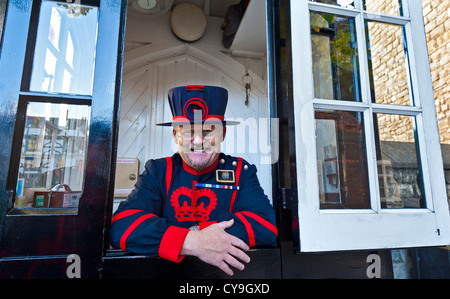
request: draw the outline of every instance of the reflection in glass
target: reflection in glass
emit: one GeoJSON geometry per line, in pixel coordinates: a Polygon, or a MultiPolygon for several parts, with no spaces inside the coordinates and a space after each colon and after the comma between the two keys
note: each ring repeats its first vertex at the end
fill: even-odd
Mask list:
{"type": "Polygon", "coordinates": [[[419,161],[418,148],[415,136],[415,118],[410,116],[387,114],[374,114],[374,119],[378,172],[378,178],[381,203],[381,207],[389,209],[398,208],[425,208],[425,204],[422,179],[422,172],[419,161]]]}
{"type": "Polygon", "coordinates": [[[15,208],[76,208],[83,189],[84,173],[87,148],[90,106],[46,103],[28,103],[22,146],[18,178],[16,190],[15,208]]]}
{"type": "Polygon", "coordinates": [[[403,35],[403,27],[395,25],[376,22],[366,22],[366,33],[368,41],[368,49],[369,69],[372,97],[373,102],[385,104],[406,105],[412,105],[409,93],[409,69],[407,63],[407,58],[405,45],[403,35]]]}
{"type": "Polygon", "coordinates": [[[354,18],[350,18],[329,14],[310,12],[311,26],[312,49],[314,94],[315,98],[337,100],[360,101],[360,86],[358,72],[359,66],[358,64],[355,22],[354,18]]]}
{"type": "Polygon", "coordinates": [[[327,4],[336,5],[347,8],[354,8],[354,0],[308,0],[311,2],[322,3],[327,4]]]}
{"type": "Polygon", "coordinates": [[[30,86],[30,90],[36,91],[88,95],[92,94],[93,73],[97,38],[97,25],[98,11],[97,7],[73,4],[63,2],[43,1],[41,6],[30,86]]]}
{"type": "Polygon", "coordinates": [[[401,0],[363,0],[363,4],[364,10],[368,11],[368,12],[385,14],[398,16],[402,15],[402,11],[401,0]]]}
{"type": "Polygon", "coordinates": [[[363,115],[359,112],[337,111],[315,111],[315,122],[316,144],[319,179],[320,209],[370,209],[370,200],[364,128],[363,115]]]}

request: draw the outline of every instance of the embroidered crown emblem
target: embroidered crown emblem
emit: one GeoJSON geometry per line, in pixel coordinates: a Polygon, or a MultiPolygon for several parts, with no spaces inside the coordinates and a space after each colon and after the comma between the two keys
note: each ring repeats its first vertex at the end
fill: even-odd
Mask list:
{"type": "Polygon", "coordinates": [[[208,221],[211,211],[215,209],[217,204],[217,197],[213,190],[207,189],[202,189],[194,191],[184,186],[177,189],[172,193],[171,198],[171,204],[174,208],[175,212],[175,216],[178,222],[193,221],[208,221]],[[191,205],[188,204],[188,201],[184,200],[181,206],[180,203],[180,197],[182,198],[183,195],[191,199],[191,205]],[[209,203],[205,203],[204,201],[200,202],[197,201],[203,197],[207,197],[209,199],[209,203]]]}

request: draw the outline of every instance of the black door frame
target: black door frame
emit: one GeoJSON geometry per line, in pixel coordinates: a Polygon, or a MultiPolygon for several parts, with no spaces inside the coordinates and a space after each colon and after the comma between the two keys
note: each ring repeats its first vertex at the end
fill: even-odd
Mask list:
{"type": "Polygon", "coordinates": [[[113,194],[113,189],[116,147],[123,55],[123,39],[125,26],[126,0],[81,0],[76,3],[99,6],[97,45],[93,92],[91,96],[76,96],[64,94],[48,94],[29,91],[30,70],[32,63],[39,11],[41,0],[29,1],[9,0],[7,7],[0,60],[0,133],[3,141],[0,146],[0,277],[16,278],[64,278],[70,261],[66,259],[73,253],[80,257],[81,277],[86,278],[99,277],[102,264],[105,220],[108,216],[108,203],[113,194]],[[84,188],[77,213],[65,215],[59,211],[47,211],[40,215],[27,215],[13,208],[13,200],[21,145],[26,106],[29,101],[84,104],[91,106],[88,151],[86,163],[84,188]]]}

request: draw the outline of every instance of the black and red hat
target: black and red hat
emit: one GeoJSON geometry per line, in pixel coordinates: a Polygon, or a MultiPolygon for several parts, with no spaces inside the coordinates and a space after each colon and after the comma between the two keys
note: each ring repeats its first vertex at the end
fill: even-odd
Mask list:
{"type": "Polygon", "coordinates": [[[224,116],[228,100],[228,91],[224,88],[216,86],[192,85],[187,85],[173,88],[168,91],[168,99],[173,117],[173,121],[171,122],[156,124],[160,126],[171,126],[179,124],[201,122],[213,123],[222,122],[223,125],[236,125],[240,122],[232,121],[225,121],[224,116]]]}

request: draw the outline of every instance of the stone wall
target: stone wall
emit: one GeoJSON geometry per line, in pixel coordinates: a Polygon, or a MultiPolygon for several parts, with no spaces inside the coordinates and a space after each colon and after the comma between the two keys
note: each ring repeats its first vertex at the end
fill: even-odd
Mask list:
{"type": "Polygon", "coordinates": [[[447,145],[450,145],[450,1],[446,0],[422,0],[424,20],[431,71],[439,131],[443,157],[448,200],[450,206],[450,153],[447,145]]]}
{"type": "Polygon", "coordinates": [[[423,0],[422,2],[426,34],[434,92],[437,114],[441,143],[450,144],[450,1],[446,0],[423,0]]]}
{"type": "MultiPolygon", "coordinates": [[[[450,1],[444,0],[423,0],[423,10],[425,27],[430,63],[441,144],[450,144],[450,1]]],[[[404,105],[409,105],[411,100],[409,97],[407,72],[401,27],[374,22],[370,22],[368,27],[370,38],[374,87],[374,96],[377,103],[404,105]]],[[[379,129],[381,140],[386,140],[394,135],[400,135],[404,138],[412,137],[410,133],[405,131],[404,134],[397,134],[402,123],[398,117],[392,116],[385,120],[384,114],[379,120],[390,125],[379,129]]],[[[399,15],[399,7],[396,1],[367,1],[367,11],[399,15]]],[[[401,140],[397,137],[396,141],[403,141],[407,142],[412,140],[401,140]]]]}

